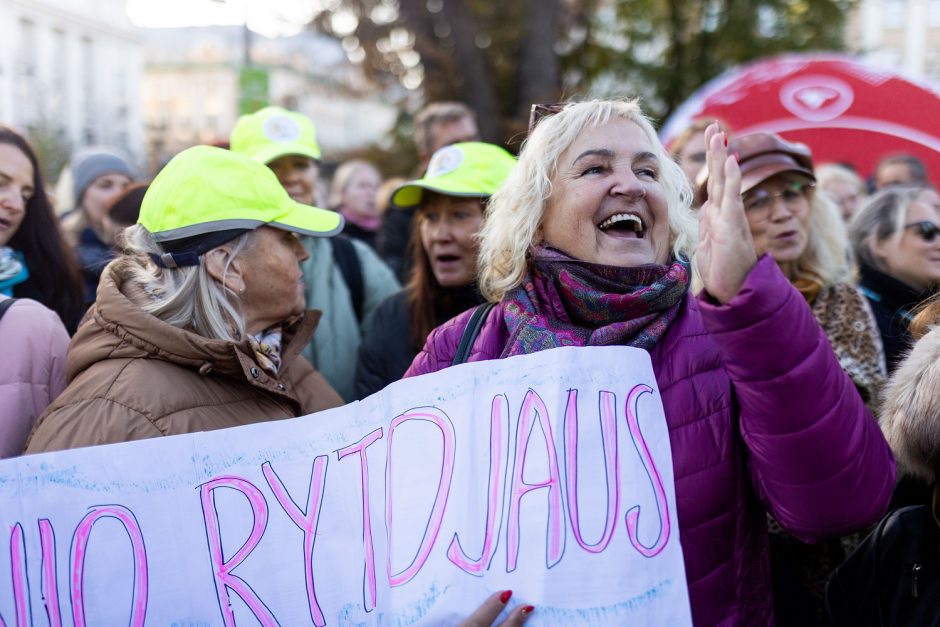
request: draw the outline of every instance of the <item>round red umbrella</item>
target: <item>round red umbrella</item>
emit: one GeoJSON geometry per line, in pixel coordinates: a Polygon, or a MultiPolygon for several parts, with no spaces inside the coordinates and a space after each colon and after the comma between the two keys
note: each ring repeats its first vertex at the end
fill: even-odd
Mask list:
{"type": "Polygon", "coordinates": [[[940,185],[940,87],[866,64],[857,58],[844,55],[815,53],[811,54],[787,54],[756,61],[730,70],[700,88],[663,125],[659,136],[667,146],[681,131],[695,120],[717,118],[734,134],[745,134],[758,131],[775,132],[790,140],[803,142],[812,149],[815,163],[836,162],[851,164],[862,177],[871,175],[879,159],[890,154],[909,153],[924,161],[933,185],[940,185]]]}

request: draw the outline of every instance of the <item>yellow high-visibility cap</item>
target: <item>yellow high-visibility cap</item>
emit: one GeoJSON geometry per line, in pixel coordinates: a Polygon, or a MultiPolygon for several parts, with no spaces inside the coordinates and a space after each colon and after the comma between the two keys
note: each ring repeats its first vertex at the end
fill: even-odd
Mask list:
{"type": "Polygon", "coordinates": [[[481,142],[461,142],[444,147],[435,152],[430,160],[427,171],[423,178],[408,182],[397,188],[391,197],[392,203],[399,207],[406,208],[421,204],[424,190],[450,196],[487,198],[497,191],[505,181],[516,162],[515,158],[503,148],[492,144],[481,142]]]}
{"type": "Polygon", "coordinates": [[[302,204],[292,200],[268,167],[229,150],[208,146],[196,146],[180,152],[163,168],[150,185],[144,197],[138,220],[160,243],[229,230],[252,230],[264,225],[305,235],[330,236],[340,232],[345,224],[342,216],[336,212],[302,204]]]}
{"type": "Polygon", "coordinates": [[[303,114],[272,106],[264,108],[254,113],[241,116],[230,134],[230,149],[263,164],[268,164],[278,158],[289,155],[301,155],[316,160],[320,159],[321,153],[312,121],[303,114]]]}

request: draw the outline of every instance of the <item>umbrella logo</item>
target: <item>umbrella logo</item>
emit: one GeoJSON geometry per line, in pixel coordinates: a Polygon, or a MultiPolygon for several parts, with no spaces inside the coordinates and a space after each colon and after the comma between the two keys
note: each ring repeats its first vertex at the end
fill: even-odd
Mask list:
{"type": "Polygon", "coordinates": [[[794,115],[804,120],[816,122],[828,121],[837,118],[851,106],[854,100],[854,94],[852,88],[845,82],[829,76],[817,75],[799,77],[785,83],[780,89],[780,100],[783,106],[794,115]]]}

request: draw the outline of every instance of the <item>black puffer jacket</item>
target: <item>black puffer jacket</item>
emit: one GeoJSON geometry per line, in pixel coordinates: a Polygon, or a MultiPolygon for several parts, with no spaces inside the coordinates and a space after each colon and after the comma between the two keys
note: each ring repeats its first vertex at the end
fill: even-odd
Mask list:
{"type": "Polygon", "coordinates": [[[405,283],[410,275],[411,261],[408,252],[413,220],[416,212],[416,207],[400,208],[391,207],[385,214],[380,228],[376,235],[375,247],[380,256],[395,273],[401,283],[405,283]]]}
{"type": "MultiPolygon", "coordinates": [[[[360,345],[355,377],[355,391],[357,399],[361,399],[382,389],[388,384],[401,379],[420,349],[412,344],[411,318],[408,308],[406,290],[402,290],[385,299],[366,322],[362,341],[360,345]]],[[[435,301],[435,318],[439,325],[484,301],[475,286],[447,290],[445,297],[435,301]]]]}
{"type": "Polygon", "coordinates": [[[900,361],[910,348],[912,341],[909,329],[913,309],[930,296],[931,292],[921,293],[902,282],[869,266],[862,265],[860,269],[861,277],[859,288],[869,301],[880,331],[884,348],[888,375],[892,374],[900,361]]]}
{"type": "Polygon", "coordinates": [[[898,509],[886,516],[865,541],[832,576],[827,591],[827,603],[835,627],[885,627],[899,625],[910,627],[940,627],[940,527],[930,507],[922,505],[898,509]]]}
{"type": "MultiPolygon", "coordinates": [[[[885,517],[866,540],[833,575],[827,590],[827,602],[834,624],[838,626],[940,626],[940,489],[934,487],[932,498],[925,499],[933,505],[921,505],[895,510],[885,517]]],[[[885,391],[880,418],[882,429],[897,459],[899,473],[936,484],[940,470],[940,325],[935,325],[914,347],[890,381],[885,391]]]]}

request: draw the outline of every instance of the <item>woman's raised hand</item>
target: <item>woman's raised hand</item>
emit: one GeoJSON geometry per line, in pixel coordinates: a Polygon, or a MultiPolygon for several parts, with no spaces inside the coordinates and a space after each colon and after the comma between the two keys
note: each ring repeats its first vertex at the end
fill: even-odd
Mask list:
{"type": "MultiPolygon", "coordinates": [[[[504,609],[512,595],[512,591],[497,592],[488,597],[480,607],[464,621],[460,623],[459,627],[491,627],[504,609]]],[[[499,623],[498,627],[515,627],[524,624],[535,608],[530,605],[520,605],[511,611],[503,622],[499,623]]]]}
{"type": "Polygon", "coordinates": [[[722,132],[717,123],[713,123],[705,130],[706,150],[706,166],[708,170],[707,199],[700,210],[700,224],[699,243],[696,253],[696,265],[707,293],[724,305],[737,295],[746,277],[757,261],[754,244],[741,198],[741,173],[736,157],[728,154],[726,133],[722,132]]]}

